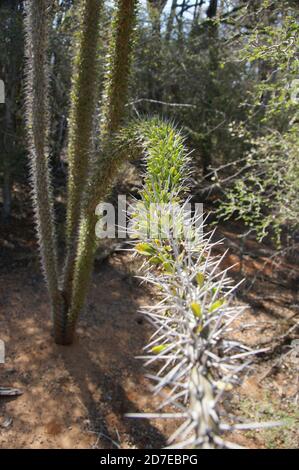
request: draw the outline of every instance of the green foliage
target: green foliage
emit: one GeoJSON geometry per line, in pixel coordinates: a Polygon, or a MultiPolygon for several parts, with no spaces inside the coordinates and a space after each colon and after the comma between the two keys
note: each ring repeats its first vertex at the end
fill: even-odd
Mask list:
{"type": "Polygon", "coordinates": [[[3,199],[2,215],[4,219],[9,219],[11,213],[13,184],[16,179],[21,180],[25,170],[26,154],[24,142],[24,128],[23,113],[21,109],[22,103],[22,88],[24,39],[23,16],[23,7],[22,2],[18,0],[11,2],[1,2],[0,9],[1,22],[0,41],[0,61],[1,65],[0,74],[0,79],[5,83],[5,104],[0,104],[0,177],[3,199]]]}
{"type": "Polygon", "coordinates": [[[208,173],[210,166],[237,159],[243,144],[229,133],[228,123],[233,120],[238,120],[244,117],[244,111],[239,108],[240,97],[246,92],[247,84],[242,78],[245,66],[228,61],[231,56],[231,46],[228,41],[231,27],[223,23],[217,28],[208,28],[206,20],[206,11],[204,7],[198,9],[199,16],[191,20],[189,15],[180,16],[180,9],[178,5],[170,39],[167,30],[167,24],[162,28],[158,40],[152,33],[152,29],[146,15],[139,27],[139,38],[135,68],[135,87],[132,102],[139,113],[161,113],[169,119],[173,119],[181,125],[195,151],[193,156],[198,166],[198,172],[208,173]]]}
{"type": "Polygon", "coordinates": [[[182,13],[181,6],[177,5],[168,15],[167,19],[158,36],[152,34],[152,28],[146,12],[140,26],[138,54],[135,69],[135,91],[132,102],[132,111],[137,112],[159,112],[181,124],[195,149],[193,156],[198,165],[198,174],[202,172],[206,179],[199,179],[199,186],[215,188],[223,193],[221,208],[218,214],[226,218],[232,216],[240,218],[251,229],[256,232],[259,240],[269,233],[278,243],[283,233],[297,230],[298,210],[298,142],[296,138],[298,134],[298,10],[296,2],[281,0],[277,2],[218,2],[218,12],[215,18],[207,18],[205,7],[190,8],[188,17],[182,13]],[[213,172],[215,176],[211,183],[213,172]]]}
{"type": "Polygon", "coordinates": [[[156,198],[159,203],[167,203],[173,201],[174,197],[174,193],[178,194],[182,192],[189,175],[190,159],[187,155],[185,144],[185,139],[170,122],[164,121],[157,117],[144,120],[135,121],[121,132],[118,139],[118,143],[122,146],[127,139],[133,149],[134,143],[141,148],[146,156],[145,186],[142,195],[145,201],[154,202],[156,198]]]}
{"type": "Polygon", "coordinates": [[[298,206],[299,170],[298,139],[297,133],[290,131],[283,134],[272,131],[267,135],[251,141],[254,146],[246,161],[247,167],[243,174],[226,193],[225,201],[220,206],[219,214],[224,218],[228,218],[232,215],[243,220],[248,226],[256,231],[259,241],[270,233],[279,245],[282,227],[288,224],[290,230],[297,228],[299,215],[298,206]]]}
{"type": "MultiPolygon", "coordinates": [[[[280,245],[282,226],[287,226],[290,231],[298,228],[299,213],[298,194],[299,181],[298,126],[298,60],[299,30],[296,14],[287,9],[281,15],[281,9],[272,12],[271,23],[268,18],[262,20],[249,36],[246,44],[239,52],[240,59],[254,67],[258,67],[259,73],[262,73],[262,79],[254,83],[244,105],[249,109],[247,120],[238,126],[232,125],[231,132],[239,138],[245,140],[249,148],[242,163],[239,167],[238,176],[232,179],[234,184],[226,189],[224,202],[220,206],[219,214],[227,219],[233,214],[257,232],[258,239],[262,239],[270,233],[280,245]]],[[[266,2],[263,7],[267,10],[266,2]]]]}
{"type": "Polygon", "coordinates": [[[161,203],[174,202],[176,193],[177,197],[184,190],[183,186],[188,177],[189,172],[188,167],[190,160],[187,156],[186,149],[184,145],[184,139],[175,128],[166,122],[162,122],[158,119],[154,119],[147,122],[142,126],[141,131],[143,135],[143,145],[146,150],[147,160],[147,170],[145,176],[145,188],[142,197],[146,200],[155,201],[161,203]]]}

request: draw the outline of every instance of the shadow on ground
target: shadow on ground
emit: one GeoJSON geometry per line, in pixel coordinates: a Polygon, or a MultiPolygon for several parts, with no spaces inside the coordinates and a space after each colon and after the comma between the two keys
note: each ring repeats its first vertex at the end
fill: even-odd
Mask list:
{"type": "Polygon", "coordinates": [[[138,307],[152,301],[151,292],[139,287],[128,268],[129,256],[116,254],[98,268],[94,275],[86,312],[79,325],[77,338],[73,346],[65,347],[55,345],[51,336],[51,325],[47,295],[41,276],[35,269],[35,262],[12,271],[7,270],[0,275],[0,335],[6,344],[6,364],[1,366],[1,386],[17,386],[25,392],[16,401],[0,401],[0,415],[3,419],[12,417],[12,423],[4,429],[0,427],[0,447],[5,448],[83,448],[87,447],[110,448],[118,446],[128,448],[160,448],[166,444],[166,437],[172,431],[163,423],[152,422],[143,419],[137,420],[124,417],[129,412],[154,411],[158,401],[153,399],[142,366],[142,362],[134,357],[140,354],[150,334],[149,328],[138,315],[138,307]]]}

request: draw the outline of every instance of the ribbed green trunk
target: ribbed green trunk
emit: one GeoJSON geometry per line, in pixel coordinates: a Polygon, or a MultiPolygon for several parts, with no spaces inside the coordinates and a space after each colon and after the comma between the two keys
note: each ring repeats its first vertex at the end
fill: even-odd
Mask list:
{"type": "Polygon", "coordinates": [[[128,86],[132,47],[132,39],[135,21],[137,0],[117,0],[111,28],[111,36],[108,55],[100,128],[102,148],[97,159],[92,156],[93,119],[95,114],[98,79],[98,63],[99,27],[101,8],[104,0],[81,0],[79,4],[80,24],[73,71],[69,128],[68,159],[69,170],[68,179],[66,250],[62,280],[58,274],[53,203],[47,148],[49,128],[48,94],[49,80],[47,69],[47,53],[49,18],[49,6],[47,0],[27,0],[26,35],[27,72],[26,101],[28,120],[28,128],[34,208],[42,262],[51,301],[55,342],[59,344],[69,344],[73,342],[77,318],[84,305],[92,269],[95,243],[95,230],[96,218],[94,212],[96,204],[106,195],[118,168],[119,158],[110,156],[110,140],[123,122],[128,86]]]}
{"type": "Polygon", "coordinates": [[[58,287],[58,278],[57,255],[54,222],[53,200],[49,167],[48,142],[49,122],[48,99],[48,72],[47,68],[48,22],[48,6],[46,0],[34,0],[27,3],[26,30],[26,50],[27,58],[26,81],[26,108],[31,180],[33,205],[42,266],[50,297],[53,319],[62,316],[64,301],[58,287]]]}
{"type": "Polygon", "coordinates": [[[82,199],[85,188],[91,157],[91,142],[93,130],[93,121],[95,109],[95,103],[98,80],[98,59],[97,54],[99,39],[99,23],[103,0],[85,0],[81,2],[79,13],[82,18],[78,38],[78,49],[74,64],[72,89],[71,94],[71,108],[69,124],[68,169],[67,230],[67,251],[63,279],[63,289],[68,305],[71,297],[73,275],[77,244],[77,234],[80,221],[82,199]]]}
{"type": "Polygon", "coordinates": [[[111,140],[123,122],[127,97],[133,45],[133,36],[135,24],[137,0],[117,0],[117,6],[112,23],[110,41],[105,79],[105,84],[102,108],[102,117],[100,129],[102,146],[99,158],[94,169],[84,204],[79,232],[78,248],[75,265],[71,302],[69,316],[72,321],[76,321],[84,305],[93,265],[95,242],[95,226],[97,219],[95,215],[96,205],[107,195],[119,168],[121,159],[119,155],[112,155],[111,140]]]}

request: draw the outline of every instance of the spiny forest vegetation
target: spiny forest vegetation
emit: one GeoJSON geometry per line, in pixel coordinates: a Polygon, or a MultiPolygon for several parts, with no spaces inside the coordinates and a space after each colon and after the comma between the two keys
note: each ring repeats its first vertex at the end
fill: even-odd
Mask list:
{"type": "Polygon", "coordinates": [[[185,448],[298,448],[299,350],[298,324],[299,162],[299,79],[298,74],[299,4],[297,0],[114,0],[1,0],[0,80],[5,89],[0,106],[1,255],[0,295],[0,448],[185,448]],[[97,205],[107,202],[117,209],[120,195],[125,195],[129,216],[128,237],[99,238],[96,230],[102,216],[97,205]],[[203,203],[204,214],[193,212],[186,217],[187,204],[203,203]],[[148,231],[148,220],[155,221],[157,232],[153,238],[148,231]]]}

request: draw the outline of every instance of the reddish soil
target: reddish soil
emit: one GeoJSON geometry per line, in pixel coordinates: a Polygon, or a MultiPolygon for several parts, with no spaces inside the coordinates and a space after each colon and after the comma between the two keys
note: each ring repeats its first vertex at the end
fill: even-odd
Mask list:
{"type": "MultiPolygon", "coordinates": [[[[6,363],[0,366],[0,385],[20,388],[24,393],[16,399],[0,399],[0,448],[161,448],[177,423],[131,419],[124,417],[127,412],[155,411],[159,400],[152,397],[141,361],[136,358],[141,352],[150,334],[150,330],[138,313],[139,307],[153,301],[154,293],[144,286],[140,286],[134,276],[136,271],[129,254],[116,252],[96,266],[85,315],[81,320],[75,345],[68,347],[60,347],[54,344],[51,334],[50,308],[45,287],[40,273],[31,220],[17,210],[11,224],[1,228],[0,246],[1,254],[0,283],[0,338],[6,342],[6,363]]],[[[272,261],[272,250],[250,239],[246,241],[241,271],[238,233],[238,229],[232,225],[220,227],[219,235],[225,235],[230,252],[224,263],[238,262],[231,274],[238,279],[246,274],[246,283],[240,288],[238,301],[248,305],[236,336],[251,345],[271,348],[257,357],[241,388],[223,403],[229,412],[242,420],[259,421],[285,419],[288,423],[284,428],[235,434],[229,439],[247,447],[299,447],[298,416],[298,402],[299,398],[298,375],[299,352],[294,342],[297,332],[299,302],[297,288],[299,276],[299,266],[288,258],[272,261]]]]}
{"type": "Polygon", "coordinates": [[[0,419],[5,423],[5,418],[12,418],[12,422],[7,428],[0,425],[0,448],[89,448],[93,446],[108,448],[115,446],[135,448],[158,448],[165,445],[166,428],[161,429],[161,423],[152,423],[145,420],[128,419],[124,415],[129,412],[154,411],[158,402],[153,399],[142,369],[142,362],[135,358],[142,350],[150,333],[137,313],[140,306],[150,301],[149,293],[139,287],[128,273],[122,256],[113,256],[109,261],[102,264],[100,272],[95,273],[85,316],[81,320],[76,341],[73,346],[65,347],[55,345],[51,336],[50,308],[45,288],[39,273],[32,265],[0,275],[1,338],[6,343],[6,364],[1,366],[1,385],[18,387],[24,392],[22,396],[10,401],[0,399],[0,419]]]}

